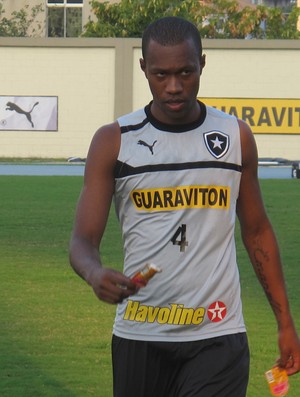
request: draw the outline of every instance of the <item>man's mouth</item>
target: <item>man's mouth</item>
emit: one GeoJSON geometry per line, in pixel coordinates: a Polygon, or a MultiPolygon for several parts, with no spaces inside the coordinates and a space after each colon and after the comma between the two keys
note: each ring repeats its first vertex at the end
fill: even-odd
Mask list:
{"type": "Polygon", "coordinates": [[[184,106],[184,101],[166,101],[166,107],[173,111],[178,111],[182,110],[182,109],[184,106]]]}

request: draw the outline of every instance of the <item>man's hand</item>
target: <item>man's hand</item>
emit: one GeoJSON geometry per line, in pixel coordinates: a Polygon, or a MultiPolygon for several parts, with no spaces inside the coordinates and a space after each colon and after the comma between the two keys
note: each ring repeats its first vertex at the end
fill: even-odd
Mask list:
{"type": "Polygon", "coordinates": [[[298,336],[293,325],[280,330],[279,333],[279,347],[281,356],[278,361],[279,366],[286,369],[288,376],[292,375],[300,371],[300,341],[298,336]]]}
{"type": "Polygon", "coordinates": [[[136,285],[127,277],[122,273],[115,270],[101,267],[99,267],[90,275],[87,281],[92,287],[97,297],[101,300],[108,303],[114,304],[122,302],[123,300],[136,293],[137,293],[138,289],[136,285]]]}

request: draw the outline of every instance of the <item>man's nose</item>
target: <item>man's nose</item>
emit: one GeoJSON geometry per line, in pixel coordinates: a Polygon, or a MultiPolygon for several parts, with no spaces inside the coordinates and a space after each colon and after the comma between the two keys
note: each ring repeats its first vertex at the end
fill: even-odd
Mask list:
{"type": "Polygon", "coordinates": [[[179,77],[175,75],[170,75],[167,82],[167,86],[166,88],[167,92],[171,94],[175,94],[181,92],[182,90],[182,84],[179,77]]]}

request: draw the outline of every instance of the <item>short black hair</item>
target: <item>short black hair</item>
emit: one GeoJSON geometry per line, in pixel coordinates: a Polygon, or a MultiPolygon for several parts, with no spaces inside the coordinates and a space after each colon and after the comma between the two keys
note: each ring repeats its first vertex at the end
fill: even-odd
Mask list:
{"type": "Polygon", "coordinates": [[[199,50],[199,56],[203,55],[202,54],[202,46],[200,34],[196,26],[187,20],[179,17],[169,17],[161,18],[148,25],[143,34],[142,41],[142,55],[145,60],[148,46],[151,39],[163,46],[172,46],[183,43],[182,42],[191,38],[193,41],[197,50],[199,50]]]}

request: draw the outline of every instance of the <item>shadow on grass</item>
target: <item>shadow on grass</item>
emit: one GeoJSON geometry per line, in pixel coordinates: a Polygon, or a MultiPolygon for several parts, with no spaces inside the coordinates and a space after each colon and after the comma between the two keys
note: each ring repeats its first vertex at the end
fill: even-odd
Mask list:
{"type": "Polygon", "coordinates": [[[17,345],[6,337],[5,341],[2,337],[1,345],[6,345],[4,349],[1,346],[1,366],[2,366],[0,378],[0,391],[1,397],[77,397],[74,393],[67,389],[64,385],[53,378],[39,368],[39,365],[35,362],[34,358],[31,358],[29,353],[18,351],[17,345]]]}

